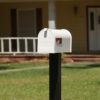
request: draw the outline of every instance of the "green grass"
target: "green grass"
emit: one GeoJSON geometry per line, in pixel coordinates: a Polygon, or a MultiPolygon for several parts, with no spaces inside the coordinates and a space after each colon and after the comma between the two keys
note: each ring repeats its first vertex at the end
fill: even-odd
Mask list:
{"type": "MultiPolygon", "coordinates": [[[[0,74],[0,100],[49,100],[49,92],[48,87],[49,89],[49,82],[48,84],[49,78],[48,74],[49,72],[48,67],[46,68],[34,69],[25,71],[15,72],[11,72],[3,74],[0,74]]],[[[88,64],[71,64],[63,65],[62,70],[62,100],[100,100],[100,64],[86,63],[88,64]]],[[[13,68],[19,68],[35,67],[45,66],[48,64],[35,64],[35,65],[32,63],[24,63],[22,64],[1,64],[0,66],[2,66],[1,71],[2,71],[4,65],[5,66],[9,66],[5,69],[9,69],[8,67],[13,68]]]]}
{"type": "Polygon", "coordinates": [[[100,100],[100,64],[73,64],[75,65],[70,65],[64,66],[63,70],[61,71],[63,72],[62,79],[62,96],[63,100],[100,100]]]}

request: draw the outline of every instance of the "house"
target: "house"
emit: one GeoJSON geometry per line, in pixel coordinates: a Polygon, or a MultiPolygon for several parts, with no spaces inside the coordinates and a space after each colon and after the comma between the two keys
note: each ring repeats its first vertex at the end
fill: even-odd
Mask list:
{"type": "MultiPolygon", "coordinates": [[[[99,46],[100,40],[100,0],[57,0],[55,1],[56,15],[56,28],[60,29],[63,28],[67,29],[71,32],[73,39],[73,53],[99,53],[100,49],[100,44],[99,46]]],[[[0,0],[0,37],[36,37],[41,29],[45,27],[48,27],[48,0],[0,0]]]]}

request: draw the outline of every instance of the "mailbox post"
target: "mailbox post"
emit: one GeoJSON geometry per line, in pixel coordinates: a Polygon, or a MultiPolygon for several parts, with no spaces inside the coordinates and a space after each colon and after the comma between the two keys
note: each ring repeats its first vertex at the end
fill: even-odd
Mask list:
{"type": "Polygon", "coordinates": [[[61,53],[58,53],[54,54],[50,54],[49,57],[49,100],[61,100],[61,53]]]}

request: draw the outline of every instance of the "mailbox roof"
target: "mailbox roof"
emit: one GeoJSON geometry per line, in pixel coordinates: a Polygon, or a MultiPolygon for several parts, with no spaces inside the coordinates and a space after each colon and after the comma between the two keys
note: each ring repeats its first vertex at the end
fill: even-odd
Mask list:
{"type": "Polygon", "coordinates": [[[44,37],[44,33],[48,34],[46,35],[48,39],[49,38],[56,38],[54,37],[59,38],[70,38],[71,37],[71,33],[67,30],[65,29],[50,29],[46,28],[42,29],[39,33],[39,37],[44,37]]]}

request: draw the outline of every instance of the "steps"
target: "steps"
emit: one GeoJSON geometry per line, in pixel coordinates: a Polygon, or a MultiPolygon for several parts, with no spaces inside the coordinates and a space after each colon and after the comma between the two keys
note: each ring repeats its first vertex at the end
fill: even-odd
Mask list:
{"type": "MultiPolygon", "coordinates": [[[[19,55],[15,56],[11,55],[0,55],[0,63],[17,63],[27,61],[38,62],[42,62],[40,61],[44,62],[48,62],[49,60],[48,59],[48,55],[38,55],[30,56],[32,55],[28,56],[30,55],[26,56],[28,55],[24,56],[26,55],[23,56],[19,55]]],[[[98,54],[99,55],[95,54],[65,54],[67,55],[63,55],[62,58],[62,62],[65,63],[80,62],[100,62],[100,55],[98,54]]]]}
{"type": "Polygon", "coordinates": [[[80,54],[77,55],[77,54],[73,55],[66,55],[65,58],[69,58],[70,59],[74,62],[99,62],[100,60],[100,55],[95,54],[97,55],[93,54],[90,55],[86,54],[80,55],[82,54],[78,55],[80,54]]]}

